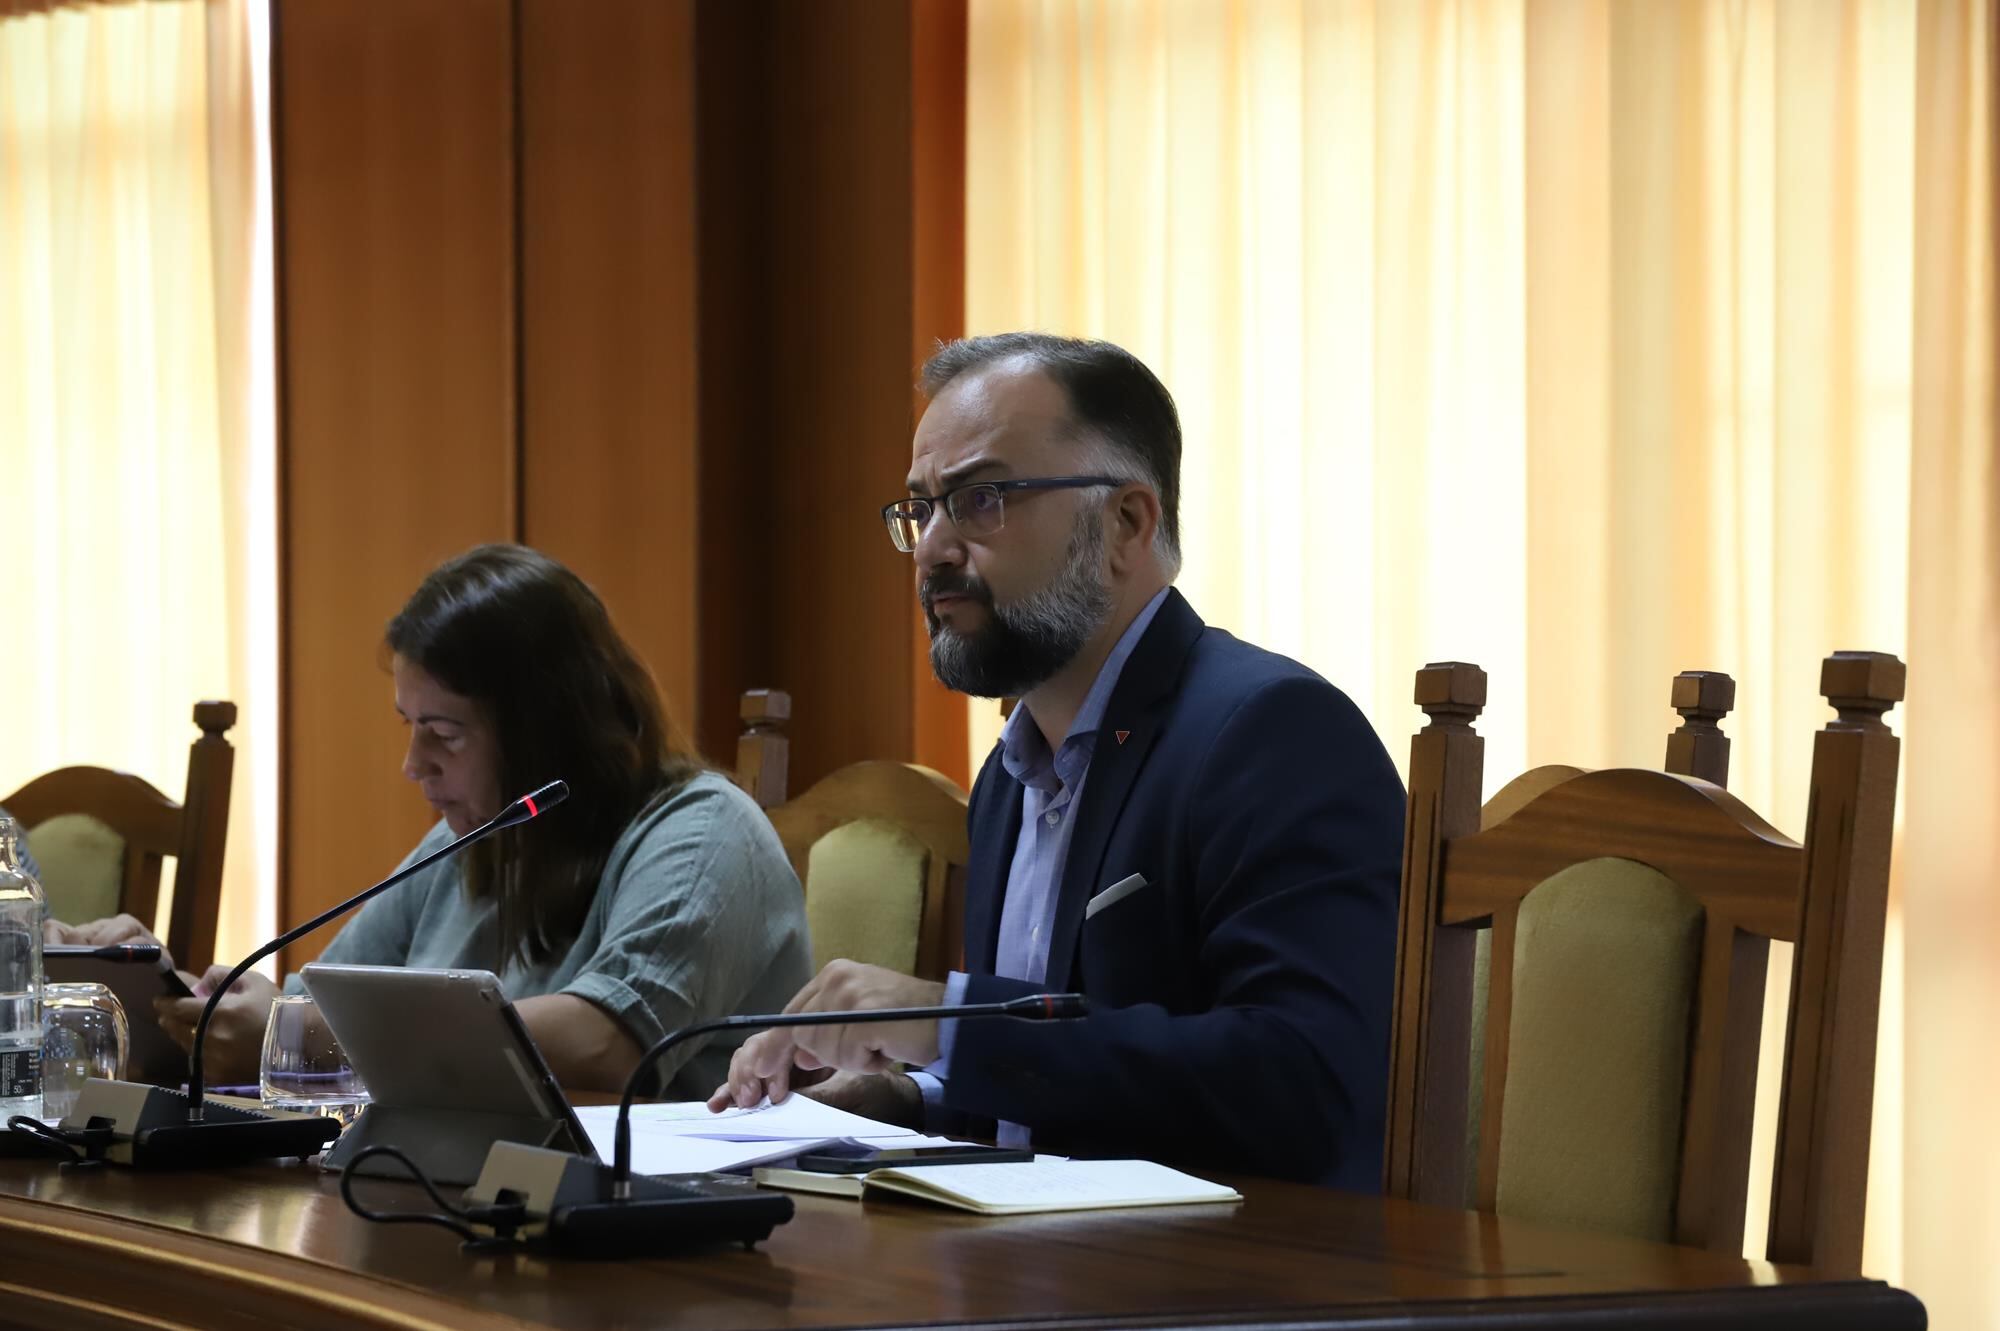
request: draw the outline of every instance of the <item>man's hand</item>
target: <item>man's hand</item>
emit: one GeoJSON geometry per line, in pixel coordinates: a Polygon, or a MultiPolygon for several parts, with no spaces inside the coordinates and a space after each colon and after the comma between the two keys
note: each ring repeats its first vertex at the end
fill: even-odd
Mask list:
{"type": "Polygon", "coordinates": [[[915,1081],[906,1073],[870,1074],[836,1072],[800,1091],[802,1095],[820,1102],[867,1118],[920,1131],[925,1123],[922,1093],[915,1081]]]}
{"type": "MultiPolygon", "coordinates": [[[[276,988],[272,981],[254,971],[244,975],[220,1001],[211,1019],[204,1047],[204,1077],[214,1082],[244,1082],[258,1077],[262,1045],[276,988]]],[[[161,997],[153,1001],[161,1026],[184,1050],[192,1046],[194,1030],[213,987],[223,982],[232,966],[217,964],[191,985],[197,997],[184,999],[161,997]]]]}
{"type": "Polygon", "coordinates": [[[833,1069],[796,1070],[793,1063],[794,1048],[789,1039],[790,1030],[767,1030],[747,1039],[732,1056],[727,1080],[712,1093],[706,1104],[712,1113],[733,1107],[752,1108],[768,1099],[775,1104],[783,1102],[795,1086],[802,1089],[834,1076],[833,1069]]]}
{"type": "MultiPolygon", "coordinates": [[[[801,1068],[881,1073],[892,1071],[897,1063],[923,1065],[935,1061],[939,1053],[937,1020],[910,1021],[783,1028],[769,1033],[790,1036],[795,1048],[793,1060],[801,1068]]],[[[946,986],[938,982],[920,980],[882,967],[838,960],[829,963],[787,1006],[786,1013],[931,1006],[942,1003],[946,986]]]]}
{"type": "Polygon", "coordinates": [[[129,914],[121,914],[113,917],[71,925],[50,919],[43,922],[44,944],[90,946],[95,947],[126,943],[147,944],[160,942],[145,925],[129,914]]]}
{"type": "MultiPolygon", "coordinates": [[[[780,1104],[795,1085],[801,1087],[823,1081],[832,1070],[888,1074],[898,1062],[926,1065],[938,1057],[938,1022],[932,1020],[781,1028],[764,1031],[744,1043],[732,1058],[728,1081],[709,1098],[709,1108],[752,1107],[767,1098],[780,1104]],[[817,1075],[802,1078],[794,1069],[817,1075]]],[[[838,959],[830,963],[787,1004],[786,1013],[926,1006],[941,1004],[945,987],[940,983],[920,980],[883,968],[838,959]]]]}

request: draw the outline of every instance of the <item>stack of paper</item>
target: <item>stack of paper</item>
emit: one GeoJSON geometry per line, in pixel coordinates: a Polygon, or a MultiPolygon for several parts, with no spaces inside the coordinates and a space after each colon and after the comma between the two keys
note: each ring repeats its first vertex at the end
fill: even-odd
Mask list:
{"type": "MultiPolygon", "coordinates": [[[[949,1139],[929,1137],[794,1095],[781,1104],[711,1113],[702,1102],[635,1105],[631,1116],[632,1164],[636,1173],[651,1175],[719,1171],[743,1168],[840,1143],[901,1149],[953,1145],[949,1139]]],[[[601,1159],[613,1158],[617,1105],[582,1107],[577,1112],[601,1159]]]]}

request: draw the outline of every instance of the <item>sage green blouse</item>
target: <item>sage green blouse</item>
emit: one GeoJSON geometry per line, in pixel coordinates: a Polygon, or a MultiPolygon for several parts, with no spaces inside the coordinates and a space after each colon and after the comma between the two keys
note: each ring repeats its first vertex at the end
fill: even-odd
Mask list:
{"type": "MultiPolygon", "coordinates": [[[[708,771],[635,819],[614,845],[581,931],[570,948],[538,967],[499,957],[496,902],[469,898],[457,859],[445,860],[368,903],[332,940],[320,960],[351,964],[492,970],[511,1000],[556,993],[576,994],[606,1011],[644,1048],[675,1028],[725,1015],[780,1011],[811,976],[811,955],[800,885],[767,817],[746,794],[721,775],[708,771]]],[[[663,1058],[659,1070],[672,1099],[704,1098],[726,1078],[729,1058],[742,1037],[681,1044],[663,1058]]],[[[450,841],[449,828],[441,821],[403,861],[411,863],[450,841]]],[[[302,992],[301,978],[292,976],[286,990],[302,992]]]]}

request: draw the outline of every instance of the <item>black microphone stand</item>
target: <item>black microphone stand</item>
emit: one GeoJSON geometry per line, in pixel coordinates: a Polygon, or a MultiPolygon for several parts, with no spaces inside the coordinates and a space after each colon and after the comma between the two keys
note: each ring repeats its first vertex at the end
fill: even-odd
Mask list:
{"type": "Polygon", "coordinates": [[[557,780],[513,802],[492,819],[378,883],[266,943],[235,966],[209,996],[196,1026],[189,1055],[189,1082],[185,1097],[167,1088],[93,1078],[87,1082],[61,1132],[75,1134],[90,1157],[145,1168],[185,1168],[315,1154],[340,1134],[339,1122],[326,1116],[274,1116],[227,1106],[208,1106],[204,1099],[203,1052],[210,1021],[221,999],[256,963],[441,860],[494,833],[529,821],[568,798],[568,784],[557,780]]]}

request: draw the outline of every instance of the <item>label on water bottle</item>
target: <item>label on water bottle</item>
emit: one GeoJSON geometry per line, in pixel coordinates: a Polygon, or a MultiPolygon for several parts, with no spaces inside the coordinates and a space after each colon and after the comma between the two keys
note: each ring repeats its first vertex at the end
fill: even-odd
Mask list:
{"type": "Polygon", "coordinates": [[[42,1091],[41,1051],[38,1047],[22,1050],[0,1051],[0,1100],[40,1095],[42,1091]]]}

